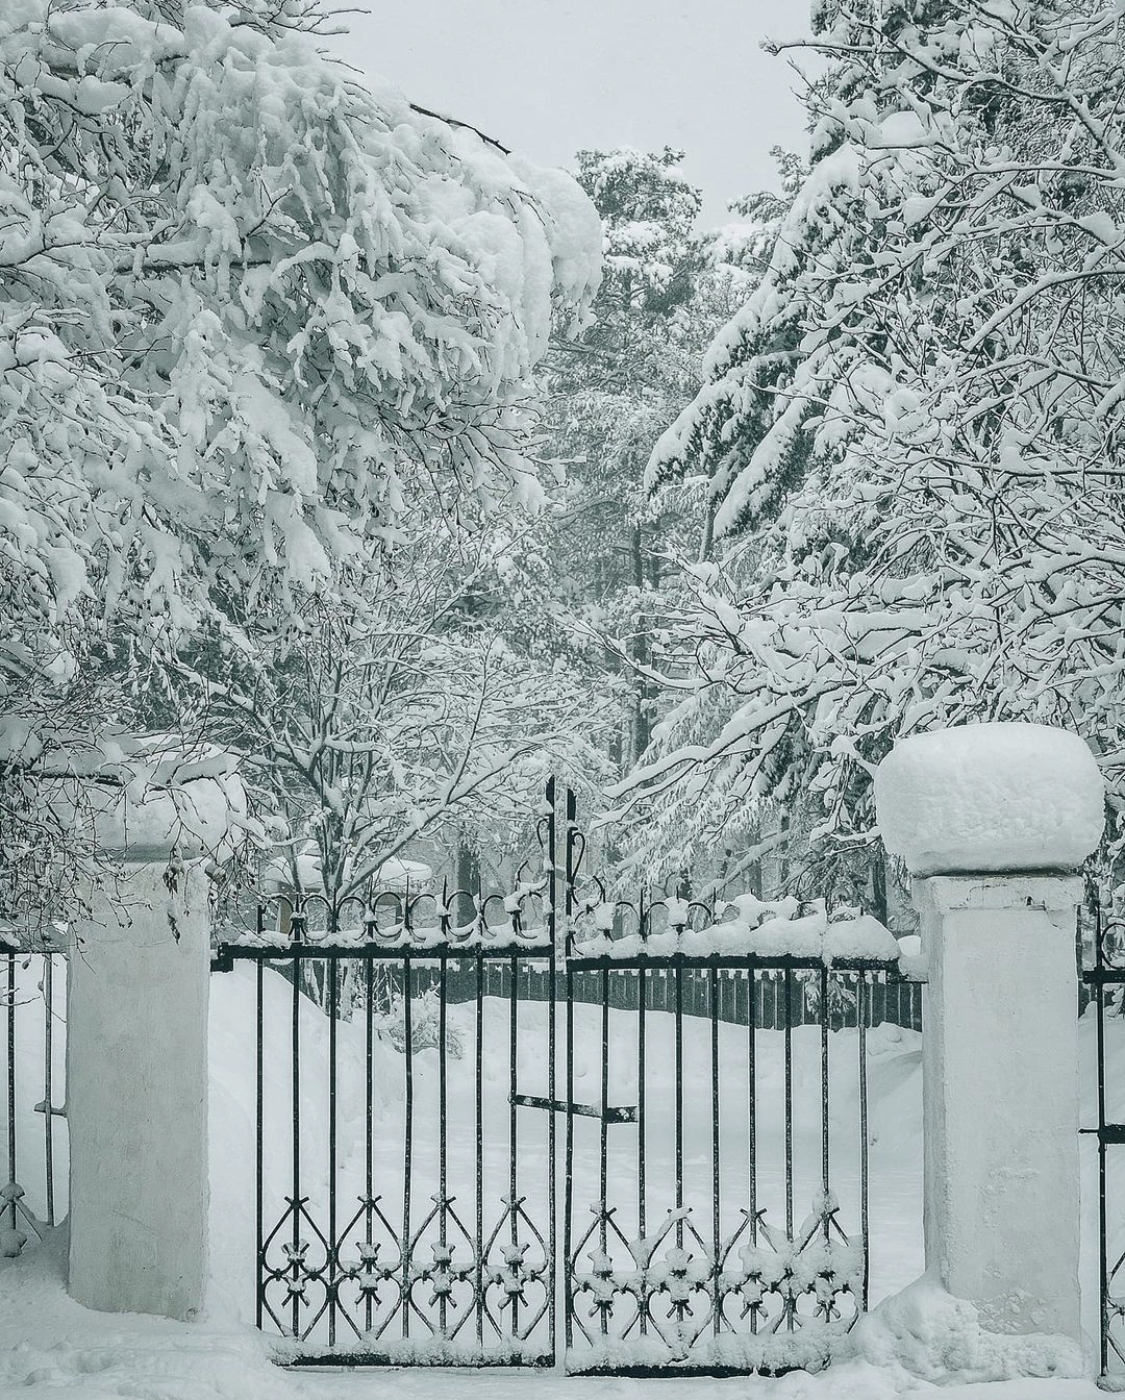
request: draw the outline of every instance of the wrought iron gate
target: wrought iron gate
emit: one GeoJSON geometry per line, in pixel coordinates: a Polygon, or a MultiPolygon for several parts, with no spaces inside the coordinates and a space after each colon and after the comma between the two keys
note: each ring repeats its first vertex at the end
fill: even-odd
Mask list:
{"type": "Polygon", "coordinates": [[[646,1372],[667,1367],[721,1373],[823,1365],[868,1300],[867,1028],[883,1017],[900,980],[895,962],[720,950],[710,906],[679,896],[625,903],[580,871],[584,847],[570,793],[557,826],[553,791],[541,826],[542,870],[505,897],[462,891],[381,893],[332,911],[317,897],[295,895],[260,906],[257,929],[220,947],[218,969],[249,962],[256,1029],[256,1317],[293,1364],[557,1364],[576,1371],[646,1372]],[[833,1121],[833,1096],[843,1093],[855,1111],[844,1125],[833,1121]]]}

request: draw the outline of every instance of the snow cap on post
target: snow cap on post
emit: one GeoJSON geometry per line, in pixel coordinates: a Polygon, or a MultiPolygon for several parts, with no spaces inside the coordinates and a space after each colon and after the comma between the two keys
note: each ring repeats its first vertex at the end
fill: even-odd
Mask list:
{"type": "Polygon", "coordinates": [[[50,799],[52,807],[61,820],[85,829],[100,852],[130,861],[161,860],[176,851],[187,860],[208,856],[221,861],[230,858],[240,831],[248,827],[246,792],[232,756],[210,745],[186,748],[175,735],[123,736],[102,742],[103,753],[109,758],[96,775],[79,775],[58,781],[50,799]]]}
{"type": "Polygon", "coordinates": [[[1099,845],[1104,825],[1104,781],[1089,747],[1075,734],[1061,729],[1029,723],[985,723],[914,735],[899,742],[877,770],[874,782],[878,828],[888,852],[901,856],[914,876],[966,873],[1074,870],[1099,845]]]}

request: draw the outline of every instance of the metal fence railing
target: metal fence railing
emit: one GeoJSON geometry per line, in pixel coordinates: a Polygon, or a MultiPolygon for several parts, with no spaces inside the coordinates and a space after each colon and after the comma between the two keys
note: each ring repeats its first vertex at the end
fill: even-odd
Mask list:
{"type": "Polygon", "coordinates": [[[62,952],[19,950],[0,937],[0,1089],[3,1093],[0,1150],[0,1256],[14,1256],[63,1218],[67,1210],[67,1149],[64,1100],[66,961],[62,952]]]}

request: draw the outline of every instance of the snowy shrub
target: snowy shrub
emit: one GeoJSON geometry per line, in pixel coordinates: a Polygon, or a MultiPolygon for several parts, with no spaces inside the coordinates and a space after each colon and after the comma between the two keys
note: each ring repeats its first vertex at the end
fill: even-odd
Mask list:
{"type": "MultiPolygon", "coordinates": [[[[441,1042],[440,1031],[440,1006],[437,990],[432,988],[410,999],[411,1019],[411,1052],[440,1047],[441,1042]]],[[[375,1024],[382,1035],[400,1052],[406,1053],[406,1002],[400,993],[394,993],[389,1009],[375,1014],[375,1024]]],[[[453,1059],[460,1059],[463,1053],[464,1045],[462,1034],[446,1019],[445,1051],[453,1059]]]]}

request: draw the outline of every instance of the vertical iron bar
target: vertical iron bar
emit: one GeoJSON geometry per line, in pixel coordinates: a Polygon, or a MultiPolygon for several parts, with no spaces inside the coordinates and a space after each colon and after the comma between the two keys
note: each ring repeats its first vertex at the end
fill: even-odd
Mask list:
{"type": "Polygon", "coordinates": [[[861,1226],[863,1257],[862,1310],[867,1312],[869,1301],[870,1257],[869,1208],[869,1161],[868,1094],[866,1059],[866,1039],[871,1007],[871,990],[866,970],[859,973],[858,1030],[860,1127],[861,1139],[861,1175],[861,1226]]]}
{"type": "Polygon", "coordinates": [[[264,1253],[263,1184],[264,1072],[263,998],[264,994],[264,963],[260,957],[255,963],[256,1005],[256,1124],[255,1159],[255,1211],[257,1247],[256,1252],[257,1265],[254,1290],[255,1302],[255,1325],[260,1330],[262,1326],[265,1258],[264,1253]]]}
{"type": "MultiPolygon", "coordinates": [[[[375,1218],[373,1203],[373,1056],[374,1024],[374,963],[369,955],[364,962],[366,1013],[365,1038],[365,1203],[366,1244],[371,1245],[375,1218]]],[[[372,1295],[370,1290],[364,1290],[364,1300],[365,1330],[370,1331],[372,1324],[372,1295]]]]}
{"type": "MultiPolygon", "coordinates": [[[[1096,984],[1097,1004],[1098,1117],[1099,1197],[1099,1224],[1100,1240],[1099,1263],[1101,1331],[1100,1353],[1101,1375],[1108,1374],[1109,1300],[1109,1282],[1107,1250],[1106,1170],[1107,1165],[1105,1134],[1106,1121],[1105,1102],[1104,1013],[1105,983],[1099,979],[1096,984]]],[[[1104,953],[1099,909],[1096,931],[1097,940],[1096,965],[1099,972],[1104,971],[1104,953]]]]}
{"type": "MultiPolygon", "coordinates": [[[[439,1244],[444,1251],[448,1240],[447,1102],[447,961],[444,957],[440,960],[438,988],[439,998],[439,1055],[439,1244]]],[[[446,1338],[448,1318],[448,1295],[442,1291],[439,1300],[439,1331],[442,1338],[446,1338]]]]}
{"type": "MultiPolygon", "coordinates": [[[[293,1280],[295,1284],[300,1276],[300,1148],[300,982],[303,969],[300,955],[295,955],[292,962],[291,1079],[292,1104],[292,1214],[293,1280]]],[[[292,1301],[292,1332],[295,1338],[300,1336],[300,1294],[294,1290],[292,1301]]]]}
{"type": "MultiPolygon", "coordinates": [[[[548,1309],[549,1349],[554,1357],[556,1350],[556,1316],[558,1293],[556,1276],[558,1264],[556,1216],[556,1163],[557,1143],[556,1114],[553,1109],[548,1114],[548,1251],[549,1305],[548,1309]]],[[[552,953],[548,968],[548,1095],[553,1104],[557,1099],[556,1072],[556,974],[554,941],[552,937],[552,953]]]]}
{"type": "MultiPolygon", "coordinates": [[[[646,1021],[647,969],[642,965],[638,972],[638,1068],[637,1091],[637,1164],[638,1192],[638,1238],[643,1242],[646,1237],[646,1060],[647,1040],[646,1021]]],[[[641,1336],[647,1335],[648,1307],[647,1293],[638,1299],[641,1336]]]]}
{"type": "Polygon", "coordinates": [[[793,1056],[792,1049],[793,993],[793,970],[787,966],[784,973],[785,1011],[784,1034],[784,1077],[786,1236],[787,1240],[792,1241],[794,1230],[793,1185],[793,1056]]]}
{"type": "Polygon", "coordinates": [[[719,1018],[720,970],[712,966],[710,980],[711,1061],[712,1095],[712,1162],[713,1308],[714,1312],[713,1331],[716,1336],[721,1332],[722,1308],[721,1274],[723,1263],[721,1255],[720,1168],[720,1093],[719,1018]]]}
{"type": "Polygon", "coordinates": [[[829,1043],[830,1018],[829,997],[829,975],[827,965],[823,963],[820,970],[821,1067],[821,1120],[822,1190],[825,1201],[825,1211],[823,1223],[823,1231],[826,1244],[831,1241],[830,1222],[827,1211],[827,1200],[829,1193],[829,1043]]]}
{"type": "MultiPolygon", "coordinates": [[[[518,1090],[517,1081],[518,1049],[518,959],[514,955],[510,961],[509,1038],[510,1078],[509,1111],[509,1180],[510,1240],[513,1247],[519,1244],[519,1225],[517,1216],[518,1184],[517,1175],[518,1125],[516,1098],[518,1090]]],[[[511,1322],[513,1338],[519,1338],[519,1309],[518,1294],[511,1294],[511,1322]]]]}
{"type": "Polygon", "coordinates": [[[675,1088],[675,1195],[677,1216],[676,1231],[676,1246],[682,1250],[684,1238],[683,1211],[683,1024],[682,967],[678,965],[671,969],[669,975],[675,978],[674,1000],[675,1088]]]}
{"type": "Polygon", "coordinates": [[[53,1089],[53,954],[49,949],[43,954],[44,968],[43,990],[45,1009],[44,1035],[45,1151],[46,1203],[46,1223],[51,1228],[55,1223],[54,1198],[53,1133],[54,1122],[53,1089]]]}
{"type": "MultiPolygon", "coordinates": [[[[550,947],[547,982],[548,1018],[548,1095],[553,1103],[557,1101],[556,1022],[557,969],[560,956],[558,911],[559,905],[559,881],[555,781],[553,777],[547,782],[546,799],[549,813],[547,825],[549,874],[547,915],[550,947]]],[[[556,1365],[562,1364],[558,1343],[557,1310],[566,1288],[559,1285],[559,1271],[566,1268],[558,1250],[556,1171],[557,1167],[557,1115],[553,1109],[548,1113],[548,1193],[549,1267],[548,1346],[556,1365]]],[[[569,813],[570,797],[568,789],[567,808],[569,813]]]]}
{"type": "Polygon", "coordinates": [[[566,999],[566,1122],[564,1228],[565,1278],[565,1342],[568,1352],[573,1344],[573,1288],[572,1273],[574,1262],[572,1255],[573,1206],[574,1058],[574,974],[568,964],[565,973],[566,999]]]}
{"type": "MultiPolygon", "coordinates": [[[[573,1231],[574,1067],[574,975],[567,963],[564,974],[566,1002],[566,1129],[563,1213],[564,1347],[567,1352],[573,1347],[573,1231]]],[[[564,936],[562,941],[564,957],[569,957],[573,941],[572,923],[576,873],[574,866],[574,849],[577,807],[575,794],[568,786],[565,797],[564,868],[564,936]]],[[[549,825],[553,850],[555,841],[555,821],[554,787],[552,779],[549,825]]]]}
{"type": "MultiPolygon", "coordinates": [[[[573,934],[571,923],[574,907],[574,899],[577,871],[574,857],[577,837],[577,799],[573,790],[567,787],[565,799],[565,896],[566,952],[572,948],[573,934]]],[[[554,820],[554,807],[552,803],[552,824],[554,820]]]]}
{"type": "Polygon", "coordinates": [[[404,956],[403,961],[404,1052],[405,1086],[403,1217],[402,1253],[402,1335],[404,1339],[409,1338],[412,1289],[412,1245],[410,1224],[413,1112],[413,1071],[412,968],[409,956],[404,956]]]}
{"type": "MultiPolygon", "coordinates": [[[[600,978],[602,1050],[601,1059],[601,1111],[599,1141],[599,1248],[604,1258],[607,1251],[608,1240],[607,1227],[608,1189],[608,1102],[610,1035],[610,995],[609,970],[603,967],[600,978]]],[[[599,1311],[600,1330],[603,1336],[608,1336],[608,1309],[602,1307],[599,1311]]]]}
{"type": "Polygon", "coordinates": [[[476,1264],[474,1282],[478,1346],[483,1344],[484,1326],[484,1281],[483,1166],[483,1028],[484,966],[483,952],[479,946],[476,953],[476,1035],[475,1058],[475,1153],[476,1199],[475,1234],[476,1264]]]}
{"type": "Polygon", "coordinates": [[[335,1345],[338,1280],[338,1254],[336,1222],[337,1134],[337,1107],[338,1047],[337,1043],[339,1008],[338,957],[333,956],[328,960],[329,1042],[328,1165],[328,1234],[327,1285],[329,1345],[335,1345]]]}
{"type": "MultiPolygon", "coordinates": [[[[757,1248],[758,1232],[757,1182],[756,1089],[756,1044],[757,992],[756,975],[753,967],[747,967],[748,1009],[747,1024],[748,1140],[748,1194],[750,1246],[757,1248]]],[[[757,1332],[758,1322],[758,1309],[750,1307],[750,1328],[752,1334],[757,1332]]]]}

